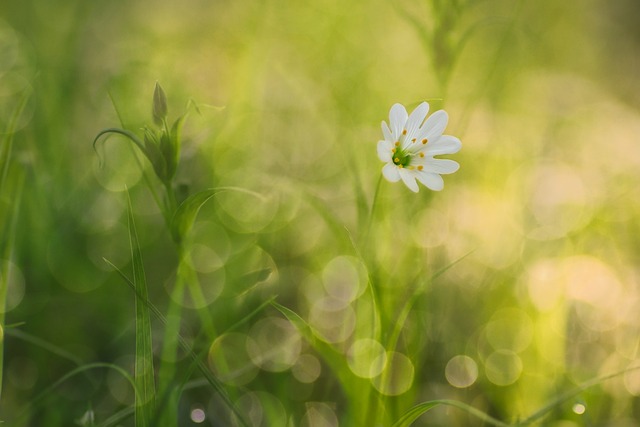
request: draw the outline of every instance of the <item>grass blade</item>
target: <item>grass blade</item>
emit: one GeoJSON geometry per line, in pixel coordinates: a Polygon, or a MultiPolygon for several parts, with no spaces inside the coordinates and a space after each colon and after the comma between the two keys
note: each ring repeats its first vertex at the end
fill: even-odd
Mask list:
{"type": "Polygon", "coordinates": [[[265,198],[258,193],[238,187],[218,187],[203,190],[190,196],[179,206],[172,219],[170,227],[172,235],[175,241],[179,242],[187,236],[194,222],[201,207],[210,199],[217,194],[224,191],[235,191],[249,194],[261,199],[265,198]]]}
{"type": "Polygon", "coordinates": [[[17,423],[24,420],[25,420],[42,401],[55,392],[56,389],[70,379],[80,374],[87,374],[89,371],[97,369],[109,369],[114,370],[124,377],[132,386],[137,400],[138,392],[134,379],[122,368],[116,365],[107,363],[92,363],[75,368],[63,376],[36,396],[22,409],[17,417],[10,425],[22,425],[17,423]]]}
{"type": "Polygon", "coordinates": [[[132,211],[131,203],[129,199],[128,208],[128,216],[130,243],[132,253],[133,283],[139,297],[135,299],[136,323],[136,355],[134,380],[139,393],[136,400],[135,411],[135,427],[150,427],[155,408],[155,391],[152,342],[150,317],[148,305],[144,303],[148,298],[148,292],[142,257],[132,211]]]}
{"type": "Polygon", "coordinates": [[[391,427],[409,427],[418,417],[437,406],[442,405],[455,407],[464,411],[488,424],[500,427],[509,427],[509,424],[504,423],[473,407],[461,402],[453,400],[434,400],[421,403],[411,408],[396,421],[391,427]]]}
{"type": "MultiPolygon", "coordinates": [[[[4,351],[5,308],[8,289],[11,265],[10,261],[12,257],[23,185],[24,181],[24,172],[21,168],[17,170],[11,168],[13,137],[17,121],[22,114],[31,92],[25,92],[13,113],[6,130],[6,135],[0,142],[0,195],[7,195],[7,212],[0,211],[0,256],[0,400],[2,395],[4,351]]],[[[5,205],[3,200],[0,209],[5,205]]]]}
{"type": "Polygon", "coordinates": [[[292,310],[276,302],[272,302],[272,306],[282,313],[298,330],[300,333],[318,353],[324,360],[338,378],[339,382],[348,398],[347,401],[350,402],[350,414],[347,416],[353,418],[346,421],[346,425],[365,425],[363,420],[367,417],[366,397],[362,390],[368,390],[370,386],[369,381],[356,376],[351,370],[348,365],[344,354],[333,347],[329,344],[317,337],[313,329],[305,320],[292,310]]]}

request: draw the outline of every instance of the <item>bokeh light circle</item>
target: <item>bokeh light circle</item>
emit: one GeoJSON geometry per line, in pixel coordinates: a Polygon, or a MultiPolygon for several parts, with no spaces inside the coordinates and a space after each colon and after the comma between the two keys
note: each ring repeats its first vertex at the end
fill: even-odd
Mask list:
{"type": "Polygon", "coordinates": [[[250,392],[242,396],[237,400],[236,404],[239,411],[249,423],[253,427],[260,427],[283,426],[287,426],[287,414],[285,408],[280,400],[275,396],[267,392],[257,391],[259,392],[250,392]]]}
{"type": "Polygon", "coordinates": [[[5,280],[5,283],[1,285],[5,286],[6,292],[4,303],[4,306],[0,306],[0,312],[8,312],[16,308],[23,300],[25,293],[25,280],[21,270],[16,264],[10,261],[0,259],[0,280],[5,280]]]}
{"type": "Polygon", "coordinates": [[[524,311],[517,308],[508,308],[497,311],[486,326],[486,333],[487,339],[494,349],[508,349],[517,352],[525,350],[531,343],[533,339],[533,323],[530,318],[524,311]]]}
{"type": "Polygon", "coordinates": [[[246,349],[247,343],[247,336],[241,333],[236,333],[232,332],[219,336],[211,345],[209,350],[208,359],[209,365],[212,370],[221,381],[234,386],[240,386],[246,384],[255,378],[258,372],[258,369],[249,356],[246,349]]]}
{"type": "Polygon", "coordinates": [[[321,363],[316,356],[309,354],[302,354],[298,359],[295,365],[291,369],[292,373],[297,380],[303,383],[311,383],[315,381],[319,378],[322,371],[321,363]]]}
{"type": "Polygon", "coordinates": [[[457,355],[450,359],[445,368],[445,376],[448,382],[453,386],[459,388],[465,388],[474,384],[478,377],[478,365],[471,357],[464,355],[457,355]]]}
{"type": "Polygon", "coordinates": [[[352,372],[356,375],[362,378],[372,378],[377,376],[381,373],[385,366],[387,361],[385,349],[378,341],[372,339],[364,338],[356,341],[352,344],[347,353],[347,361],[352,372]]]}
{"type": "Polygon", "coordinates": [[[307,404],[307,410],[302,419],[300,426],[303,427],[338,427],[339,425],[338,418],[334,410],[328,404],[321,402],[312,402],[307,404]]]}
{"type": "Polygon", "coordinates": [[[311,308],[309,319],[310,323],[324,340],[331,343],[338,343],[346,341],[352,334],[355,328],[356,322],[356,315],[354,309],[349,305],[344,306],[343,301],[329,297],[325,297],[314,302],[311,308]]]}
{"type": "Polygon", "coordinates": [[[489,355],[485,361],[485,374],[491,383],[501,386],[506,386],[515,383],[519,378],[523,370],[523,364],[521,359],[515,352],[508,350],[497,350],[489,355]]]}
{"type": "Polygon", "coordinates": [[[371,380],[373,385],[381,394],[389,396],[395,396],[400,395],[408,391],[411,387],[414,381],[415,369],[413,364],[409,358],[400,352],[388,351],[385,356],[387,361],[381,374],[375,377],[371,380]]]}
{"type": "Polygon", "coordinates": [[[353,257],[339,256],[330,261],[325,267],[322,273],[322,281],[327,294],[346,303],[350,303],[363,294],[366,288],[366,271],[362,263],[353,257]]]}
{"type": "Polygon", "coordinates": [[[289,369],[296,363],[300,355],[302,342],[298,331],[291,323],[284,319],[272,317],[262,319],[252,326],[247,340],[246,347],[249,356],[255,365],[266,371],[279,372],[289,369]]]}

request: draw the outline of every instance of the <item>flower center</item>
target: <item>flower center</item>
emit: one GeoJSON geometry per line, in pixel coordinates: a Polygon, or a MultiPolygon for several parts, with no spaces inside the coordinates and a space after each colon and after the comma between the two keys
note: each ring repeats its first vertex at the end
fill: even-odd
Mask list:
{"type": "Polygon", "coordinates": [[[412,156],[408,153],[406,153],[402,150],[400,149],[396,149],[396,150],[393,154],[393,163],[398,166],[401,167],[405,167],[409,166],[410,162],[412,156]]]}

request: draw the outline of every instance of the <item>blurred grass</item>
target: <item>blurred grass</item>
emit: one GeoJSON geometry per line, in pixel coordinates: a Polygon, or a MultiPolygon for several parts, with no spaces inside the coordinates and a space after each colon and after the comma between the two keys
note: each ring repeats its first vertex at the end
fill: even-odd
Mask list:
{"type": "MultiPolygon", "coordinates": [[[[14,273],[6,284],[5,322],[74,356],[75,362],[5,331],[1,418],[7,420],[80,363],[107,362],[133,373],[135,349],[135,313],[131,293],[102,258],[124,270],[129,267],[125,187],[129,187],[151,301],[166,314],[181,257],[126,142],[115,140],[104,146],[103,168],[90,145],[98,130],[117,125],[136,131],[151,120],[150,100],[156,80],[167,90],[170,116],[182,113],[189,100],[226,108],[191,115],[185,127],[177,183],[185,195],[220,186],[242,187],[263,195],[262,199],[238,193],[221,193],[202,207],[193,227],[188,260],[202,290],[201,299],[187,298],[175,324],[196,353],[231,351],[238,371],[223,371],[209,355],[209,367],[227,381],[239,409],[251,414],[250,425],[267,425],[256,413],[268,414],[273,423],[291,417],[296,425],[312,425],[322,417],[330,425],[348,412],[350,392],[339,372],[333,372],[312,347],[280,322],[284,315],[268,308],[219,339],[201,331],[226,331],[276,294],[278,303],[293,310],[346,358],[352,342],[371,333],[372,308],[366,292],[354,302],[337,308],[319,303],[335,302],[340,274],[362,282],[372,274],[386,298],[379,304],[387,334],[419,282],[470,251],[475,251],[428,286],[409,312],[395,349],[412,361],[413,377],[407,393],[385,397],[389,414],[403,414],[420,401],[458,399],[506,423],[525,418],[579,383],[637,364],[638,332],[639,167],[640,93],[637,56],[640,40],[633,1],[442,1],[277,3],[269,1],[212,2],[189,0],[185,2],[63,1],[45,2],[6,0],[0,7],[0,130],[12,141],[12,172],[3,179],[0,210],[3,272],[10,261],[14,273]],[[444,192],[411,194],[401,186],[382,181],[372,233],[376,259],[362,272],[352,242],[360,242],[381,166],[374,152],[380,125],[394,101],[412,107],[422,99],[437,99],[431,110],[445,107],[451,119],[446,132],[462,138],[461,171],[446,177],[444,192]],[[261,348],[264,331],[284,350],[273,359],[259,359],[246,348],[261,348]],[[5,130],[24,91],[33,91],[12,133],[5,130]],[[272,271],[256,284],[251,273],[272,271]]],[[[71,378],[30,412],[24,426],[74,425],[91,405],[99,423],[132,405],[134,396],[122,377],[98,372],[98,384],[71,378]]],[[[571,400],[551,411],[547,425],[634,425],[640,377],[631,371],[580,394],[586,413],[576,414],[571,400]]],[[[219,414],[228,425],[233,417],[217,395],[201,386],[182,390],[179,416],[187,426],[193,410],[219,414]]],[[[464,413],[434,407],[414,425],[482,425],[464,413]]],[[[163,342],[162,325],[152,325],[153,343],[163,342]]],[[[178,369],[192,362],[178,350],[178,369]]]]}

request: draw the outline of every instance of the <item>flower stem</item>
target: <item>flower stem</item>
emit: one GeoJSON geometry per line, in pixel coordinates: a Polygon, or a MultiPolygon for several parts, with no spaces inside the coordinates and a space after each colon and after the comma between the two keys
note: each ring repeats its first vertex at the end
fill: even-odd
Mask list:
{"type": "Polygon", "coordinates": [[[377,182],[369,214],[367,225],[364,236],[363,240],[365,244],[365,248],[368,248],[372,225],[379,194],[380,192],[382,180],[382,176],[381,174],[377,182]]]}

